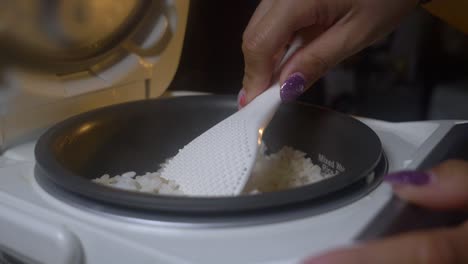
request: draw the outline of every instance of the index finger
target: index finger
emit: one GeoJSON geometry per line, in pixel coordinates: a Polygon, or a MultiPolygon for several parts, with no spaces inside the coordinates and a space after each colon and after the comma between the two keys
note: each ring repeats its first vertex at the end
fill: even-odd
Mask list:
{"type": "Polygon", "coordinates": [[[294,16],[284,10],[288,8],[287,1],[275,1],[270,8],[258,22],[249,26],[244,33],[243,38],[242,49],[244,56],[245,68],[244,73],[243,86],[245,90],[247,103],[252,100],[269,86],[275,65],[283,51],[285,46],[292,36],[296,29],[294,22],[294,16]]]}

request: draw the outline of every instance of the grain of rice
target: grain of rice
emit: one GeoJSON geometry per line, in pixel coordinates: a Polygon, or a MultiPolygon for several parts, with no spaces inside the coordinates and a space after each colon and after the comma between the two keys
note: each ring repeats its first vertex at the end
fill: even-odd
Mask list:
{"type": "MultiPolygon", "coordinates": [[[[267,154],[265,145],[262,145],[253,168],[251,177],[244,190],[244,194],[256,194],[275,191],[292,188],[314,183],[333,176],[323,172],[319,165],[314,164],[310,158],[302,151],[286,146],[275,153],[267,154]]],[[[132,191],[163,195],[184,195],[179,186],[176,182],[161,177],[161,172],[167,162],[161,164],[159,171],[153,172],[148,172],[142,175],[137,175],[137,173],[132,171],[111,177],[107,173],[92,181],[96,183],[116,188],[132,191]]]]}

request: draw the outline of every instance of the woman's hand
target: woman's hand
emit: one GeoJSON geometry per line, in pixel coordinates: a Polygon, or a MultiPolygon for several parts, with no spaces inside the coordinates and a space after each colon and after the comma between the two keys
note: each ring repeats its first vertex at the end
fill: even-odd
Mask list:
{"type": "MultiPolygon", "coordinates": [[[[384,264],[388,263],[409,264],[449,264],[468,263],[468,221],[461,226],[449,229],[442,229],[424,232],[415,232],[365,244],[354,248],[337,250],[306,260],[306,264],[339,264],[344,263],[353,264],[379,263],[384,264]]],[[[403,199],[428,208],[442,210],[455,209],[468,211],[468,161],[447,161],[434,168],[427,173],[417,172],[405,172],[388,175],[384,178],[392,184],[397,195],[403,199]]]]}
{"type": "Polygon", "coordinates": [[[296,52],[283,67],[280,77],[280,82],[282,86],[281,96],[284,102],[294,100],[329,69],[347,57],[359,51],[387,34],[396,27],[402,17],[409,13],[417,4],[418,0],[270,0],[263,0],[257,8],[244,33],[242,47],[245,63],[245,71],[243,83],[243,88],[239,93],[239,104],[242,108],[270,85],[275,64],[280,60],[284,52],[285,47],[295,34],[299,33],[306,41],[305,46],[296,52]]]}

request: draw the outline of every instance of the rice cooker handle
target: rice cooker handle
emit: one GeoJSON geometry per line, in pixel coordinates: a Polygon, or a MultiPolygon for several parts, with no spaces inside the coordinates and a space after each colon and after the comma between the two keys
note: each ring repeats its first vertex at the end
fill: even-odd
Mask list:
{"type": "Polygon", "coordinates": [[[173,34],[170,23],[172,21],[176,21],[176,19],[170,19],[172,18],[176,18],[176,14],[172,7],[167,7],[163,14],[160,17],[155,31],[158,36],[156,40],[153,40],[151,45],[147,47],[143,47],[137,44],[131,39],[125,41],[122,45],[126,50],[139,56],[144,57],[156,56],[160,54],[165,50],[173,36],[173,34]]]}
{"type": "Polygon", "coordinates": [[[356,240],[368,240],[397,234],[410,231],[446,227],[456,226],[464,222],[468,217],[468,213],[458,212],[445,212],[435,211],[420,207],[402,200],[394,195],[391,200],[387,204],[357,237],[356,240]]]}

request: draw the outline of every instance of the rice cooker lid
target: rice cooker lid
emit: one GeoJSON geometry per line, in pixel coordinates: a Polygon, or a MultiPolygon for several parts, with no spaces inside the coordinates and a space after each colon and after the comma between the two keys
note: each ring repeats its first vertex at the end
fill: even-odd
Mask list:
{"type": "Polygon", "coordinates": [[[103,68],[113,64],[122,54],[126,47],[140,45],[160,17],[167,11],[168,7],[164,1],[140,1],[136,0],[122,1],[96,0],[45,1],[7,1],[7,6],[2,10],[9,10],[5,16],[5,24],[0,43],[0,47],[4,52],[6,62],[19,63],[31,67],[36,70],[47,71],[59,74],[64,74],[82,71],[98,64],[103,68]]]}

